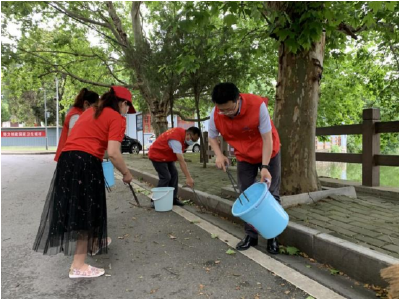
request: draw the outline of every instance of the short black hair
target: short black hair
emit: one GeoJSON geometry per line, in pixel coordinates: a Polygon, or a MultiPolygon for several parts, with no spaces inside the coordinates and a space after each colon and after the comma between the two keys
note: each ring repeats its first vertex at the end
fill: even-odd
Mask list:
{"type": "Polygon", "coordinates": [[[196,127],[193,127],[195,126],[189,128],[185,131],[188,131],[195,135],[198,135],[200,138],[201,133],[200,129],[196,127]]]}
{"type": "Polygon", "coordinates": [[[220,83],[215,86],[212,93],[212,101],[216,104],[224,104],[230,101],[235,102],[236,102],[239,96],[239,91],[235,84],[228,82],[224,83],[220,83]]]}

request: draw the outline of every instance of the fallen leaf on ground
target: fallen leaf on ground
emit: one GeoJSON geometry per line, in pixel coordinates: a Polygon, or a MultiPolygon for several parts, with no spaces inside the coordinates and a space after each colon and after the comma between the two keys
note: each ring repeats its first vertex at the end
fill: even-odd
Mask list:
{"type": "Polygon", "coordinates": [[[206,285],[200,284],[199,287],[200,291],[203,290],[203,289],[205,286],[206,285]]]}
{"type": "Polygon", "coordinates": [[[154,289],[150,291],[150,294],[153,294],[158,291],[158,289],[154,289]]]}
{"type": "Polygon", "coordinates": [[[169,235],[170,239],[176,239],[176,237],[172,235],[169,235]]]}
{"type": "Polygon", "coordinates": [[[211,234],[211,238],[213,239],[218,238],[218,235],[216,234],[211,234]]]}
{"type": "Polygon", "coordinates": [[[283,293],[288,294],[290,293],[290,291],[286,291],[283,293]]]}
{"type": "Polygon", "coordinates": [[[231,255],[232,255],[236,253],[234,250],[230,249],[229,248],[226,252],[226,254],[231,255]]]}
{"type": "Polygon", "coordinates": [[[214,262],[216,263],[214,264],[219,264],[221,262],[218,260],[214,262]]]}
{"type": "Polygon", "coordinates": [[[105,274],[106,277],[110,277],[112,275],[110,274],[105,274]]]}

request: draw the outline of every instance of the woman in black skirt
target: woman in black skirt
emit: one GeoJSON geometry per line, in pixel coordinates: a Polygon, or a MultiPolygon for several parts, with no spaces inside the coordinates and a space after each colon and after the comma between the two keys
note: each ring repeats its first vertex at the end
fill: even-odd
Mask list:
{"type": "Polygon", "coordinates": [[[126,88],[119,86],[113,86],[107,93],[103,94],[99,102],[95,107],[87,109],[80,117],[71,131],[61,154],[49,189],[33,249],[50,255],[62,252],[66,255],[75,255],[69,273],[69,278],[87,278],[100,276],[105,273],[104,269],[96,268],[84,263],[88,253],[105,254],[111,240],[107,236],[107,214],[104,176],[102,166],[102,160],[106,149],[112,163],[122,174],[124,183],[131,183],[132,177],[123,159],[120,149],[126,128],[126,120],[123,115],[127,113],[135,113],[132,103],[131,94],[126,88]]]}

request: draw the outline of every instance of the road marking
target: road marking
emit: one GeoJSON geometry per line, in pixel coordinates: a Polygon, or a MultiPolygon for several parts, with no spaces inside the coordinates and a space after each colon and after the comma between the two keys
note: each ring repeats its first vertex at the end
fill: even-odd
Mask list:
{"type": "MultiPolygon", "coordinates": [[[[317,299],[346,299],[344,297],[295,270],[259,251],[253,247],[245,251],[237,251],[239,252],[257,263],[269,271],[270,271],[317,299]]],[[[184,218],[211,234],[216,234],[221,241],[233,248],[235,248],[237,244],[240,240],[234,236],[186,210],[180,207],[174,206],[173,211],[184,218]]]]}

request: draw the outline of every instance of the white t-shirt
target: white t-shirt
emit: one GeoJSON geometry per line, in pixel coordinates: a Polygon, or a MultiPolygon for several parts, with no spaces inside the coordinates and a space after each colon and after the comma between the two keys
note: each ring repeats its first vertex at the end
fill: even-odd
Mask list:
{"type": "Polygon", "coordinates": [[[77,114],[73,115],[70,119],[69,126],[70,131],[72,129],[79,117],[79,114],[77,114]]]}
{"type": "Polygon", "coordinates": [[[180,142],[176,140],[171,139],[171,140],[168,141],[169,148],[170,147],[173,151],[173,153],[178,154],[182,154],[182,146],[180,142]]]}

